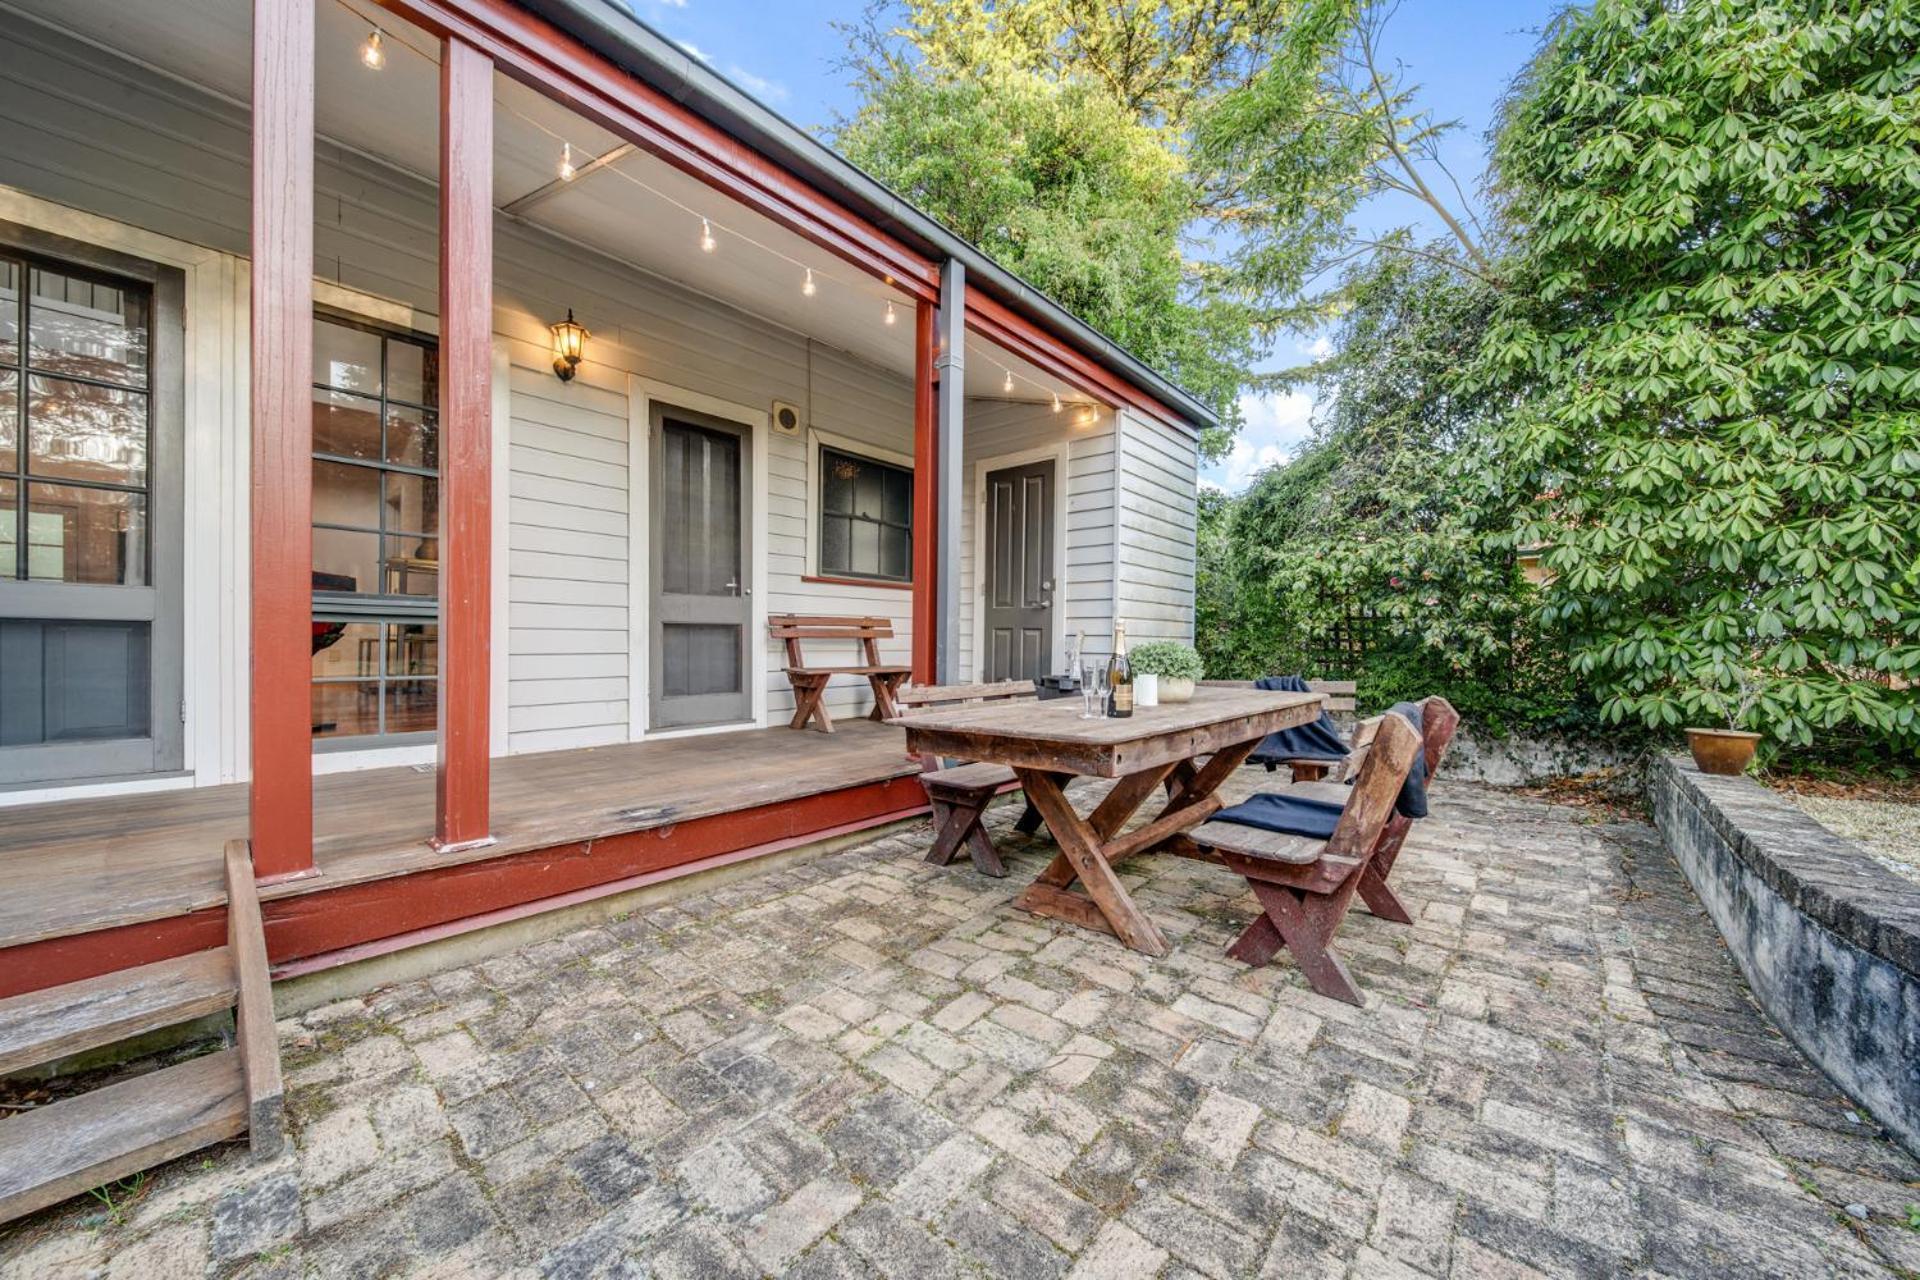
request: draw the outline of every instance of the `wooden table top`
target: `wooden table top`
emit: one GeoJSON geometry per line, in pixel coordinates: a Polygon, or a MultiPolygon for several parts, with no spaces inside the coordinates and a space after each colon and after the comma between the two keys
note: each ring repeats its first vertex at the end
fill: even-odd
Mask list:
{"type": "Polygon", "coordinates": [[[909,751],[1091,776],[1118,777],[1173,761],[1189,759],[1317,719],[1326,695],[1310,692],[1259,691],[1252,688],[1199,687],[1190,701],[1137,709],[1132,717],[1087,719],[1081,716],[1083,700],[1078,696],[1039,701],[972,703],[891,720],[907,730],[909,751]]]}

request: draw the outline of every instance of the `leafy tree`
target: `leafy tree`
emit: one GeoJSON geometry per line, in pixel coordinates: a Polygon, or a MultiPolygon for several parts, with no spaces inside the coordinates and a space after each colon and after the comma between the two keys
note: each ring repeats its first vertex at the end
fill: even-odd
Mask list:
{"type": "MultiPolygon", "coordinates": [[[[1304,0],[1265,64],[1243,84],[1221,94],[1195,122],[1192,163],[1206,185],[1207,198],[1233,233],[1219,270],[1223,284],[1258,310],[1264,327],[1300,326],[1333,317],[1347,302],[1341,289],[1319,287],[1343,267],[1378,255],[1419,257],[1490,284],[1497,283],[1495,252],[1461,185],[1442,160],[1438,143],[1459,124],[1437,119],[1418,105],[1419,88],[1383,59],[1380,41],[1399,0],[1304,0]],[[1385,193],[1409,197],[1447,231],[1444,243],[1428,245],[1408,227],[1369,236],[1355,229],[1350,216],[1363,202],[1385,193]]],[[[1308,370],[1288,370],[1266,381],[1283,385],[1311,375],[1308,370]]]]}
{"type": "Polygon", "coordinates": [[[1732,718],[1788,744],[1849,739],[1920,745],[1920,583],[1920,442],[1920,10],[1912,0],[1835,2],[1599,0],[1553,32],[1511,102],[1495,150],[1503,200],[1517,244],[1482,354],[1485,394],[1511,399],[1480,477],[1488,500],[1521,504],[1511,542],[1544,542],[1553,580],[1543,617],[1569,634],[1575,671],[1600,691],[1608,717],[1662,727],[1732,718]]]}
{"type": "Polygon", "coordinates": [[[946,77],[902,63],[868,79],[864,105],[838,138],[841,149],[995,258],[1223,413],[1231,413],[1256,347],[1243,310],[1229,301],[1205,298],[1181,252],[1182,231],[1193,210],[1191,189],[1181,159],[1100,86],[1082,80],[1055,80],[1022,68],[990,67],[965,77],[946,77]]]}
{"type": "Polygon", "coordinates": [[[1298,79],[1308,98],[1318,93],[1320,61],[1337,50],[1352,7],[1319,0],[1125,0],[1010,0],[984,7],[973,0],[906,0],[898,11],[882,3],[849,32],[861,105],[835,138],[846,153],[1211,405],[1228,426],[1202,443],[1210,457],[1221,453],[1240,418],[1238,397],[1317,260],[1314,244],[1339,235],[1347,204],[1317,205],[1319,188],[1350,186],[1346,153],[1331,152],[1291,172],[1315,178],[1315,191],[1243,183],[1237,174],[1193,164],[1194,140],[1218,103],[1253,84],[1298,79]],[[1235,245],[1285,225],[1294,256],[1267,255],[1257,276],[1242,270],[1235,245]]]}
{"type": "Polygon", "coordinates": [[[1217,523],[1226,526],[1211,554],[1203,534],[1201,564],[1233,587],[1223,591],[1203,577],[1203,595],[1212,590],[1215,624],[1197,629],[1213,671],[1249,676],[1287,669],[1359,678],[1367,705],[1443,692],[1484,728],[1564,721],[1579,701],[1565,679],[1565,655],[1526,625],[1534,598],[1509,549],[1488,541],[1507,528],[1511,512],[1498,502],[1478,501],[1463,468],[1500,406],[1487,390],[1463,378],[1497,302],[1492,288],[1445,262],[1446,249],[1436,248],[1432,256],[1382,255],[1351,269],[1342,287],[1351,304],[1336,332],[1335,355],[1311,370],[1324,410],[1305,449],[1285,466],[1266,471],[1217,523]],[[1319,670],[1318,639],[1352,618],[1366,619],[1374,641],[1363,662],[1348,671],[1319,670]]]}

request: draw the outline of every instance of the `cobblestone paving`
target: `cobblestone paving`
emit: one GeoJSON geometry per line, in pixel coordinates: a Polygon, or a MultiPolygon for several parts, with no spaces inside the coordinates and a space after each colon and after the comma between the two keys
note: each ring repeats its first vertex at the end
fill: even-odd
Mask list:
{"type": "Polygon", "coordinates": [[[1287,961],[1252,972],[1221,955],[1251,906],[1221,870],[1161,857],[1131,867],[1138,896],[1176,943],[1158,962],[1009,907],[1046,850],[1005,835],[1015,866],[1006,882],[922,864],[923,829],[283,1022],[294,1150],[264,1166],[232,1147],[175,1162],[115,1209],[83,1198],[0,1237],[0,1274],[10,1277],[591,1276],[1181,1277],[1880,1276],[1920,1270],[1920,1234],[1905,1225],[1920,1167],[1878,1137],[1758,1014],[1689,889],[1647,828],[1458,783],[1444,787],[1395,874],[1420,923],[1400,928],[1355,911],[1344,945],[1370,1001],[1363,1011],[1313,996],[1287,961]]]}

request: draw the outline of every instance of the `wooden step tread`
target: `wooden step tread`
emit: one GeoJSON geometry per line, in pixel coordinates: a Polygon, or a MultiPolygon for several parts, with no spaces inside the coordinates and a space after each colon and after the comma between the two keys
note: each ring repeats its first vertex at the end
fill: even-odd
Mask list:
{"type": "Polygon", "coordinates": [[[0,1000],[0,1075],[49,1062],[151,1030],[191,1020],[236,1004],[236,979],[229,949],[221,947],[0,1000]]]}
{"type": "Polygon", "coordinates": [[[248,1106],[239,1052],[226,1049],[0,1121],[0,1223],[20,1217],[101,1185],[247,1131],[248,1106]]]}

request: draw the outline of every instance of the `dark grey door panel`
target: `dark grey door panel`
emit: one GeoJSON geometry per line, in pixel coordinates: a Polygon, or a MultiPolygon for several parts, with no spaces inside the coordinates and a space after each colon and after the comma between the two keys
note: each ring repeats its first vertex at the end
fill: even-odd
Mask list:
{"type": "Polygon", "coordinates": [[[1054,463],[1050,460],[988,473],[986,478],[985,517],[987,522],[986,565],[982,586],[985,629],[984,680],[1033,679],[1051,673],[1056,567],[1054,563],[1054,463]]]}

